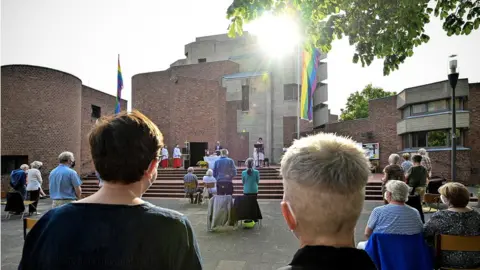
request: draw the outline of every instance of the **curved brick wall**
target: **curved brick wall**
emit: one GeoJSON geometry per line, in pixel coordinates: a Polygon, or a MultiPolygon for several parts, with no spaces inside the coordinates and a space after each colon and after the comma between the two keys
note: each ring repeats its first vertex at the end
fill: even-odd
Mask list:
{"type": "MultiPolygon", "coordinates": [[[[2,110],[1,121],[2,132],[1,137],[2,143],[1,147],[2,155],[28,155],[29,163],[35,160],[43,161],[44,165],[43,172],[45,176],[58,165],[57,156],[63,151],[72,151],[80,164],[81,130],[81,105],[82,83],[80,79],[70,74],[48,68],[24,65],[9,65],[1,67],[1,106],[2,110]]],[[[44,187],[48,186],[48,178],[44,177],[44,187]]]]}

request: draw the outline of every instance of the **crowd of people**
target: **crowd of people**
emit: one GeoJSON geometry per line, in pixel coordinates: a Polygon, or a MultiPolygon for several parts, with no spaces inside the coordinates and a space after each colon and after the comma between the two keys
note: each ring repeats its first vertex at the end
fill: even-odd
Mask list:
{"type": "MultiPolygon", "coordinates": [[[[158,167],[162,159],[163,136],[156,125],[138,111],[107,117],[97,123],[88,138],[95,168],[103,182],[102,188],[93,195],[50,210],[38,221],[26,238],[19,269],[202,269],[202,261],[195,234],[187,217],[181,213],[153,205],[143,200],[142,196],[156,179],[158,167]]],[[[298,240],[299,248],[289,265],[280,269],[378,269],[367,251],[355,247],[354,234],[356,225],[363,208],[365,189],[370,173],[369,162],[362,149],[351,139],[323,133],[296,140],[286,151],[281,162],[281,172],[284,188],[284,195],[281,205],[281,212],[289,229],[298,240]]],[[[469,195],[464,186],[458,183],[448,183],[439,190],[443,201],[449,208],[434,214],[424,226],[417,211],[405,205],[410,192],[423,184],[412,170],[418,163],[417,157],[406,173],[399,174],[393,165],[398,165],[400,159],[392,155],[390,169],[385,169],[384,196],[388,204],[374,209],[368,222],[365,234],[369,243],[375,234],[423,234],[429,244],[436,234],[471,235],[480,235],[480,221],[479,214],[467,206],[469,195]],[[407,178],[409,182],[419,181],[421,185],[409,187],[403,179],[391,179],[390,175],[407,178]]],[[[217,184],[205,187],[210,194],[227,194],[230,190],[228,185],[237,173],[233,160],[229,159],[227,149],[222,149],[221,156],[214,169],[207,172],[203,182],[217,184]]],[[[60,184],[56,190],[68,197],[58,197],[54,200],[66,200],[75,195],[80,199],[77,179],[73,179],[70,170],[74,155],[65,154],[59,156],[58,179],[70,179],[71,185],[67,187],[60,184]]],[[[246,170],[242,172],[243,194],[257,195],[260,175],[254,167],[254,160],[248,159],[246,170]]],[[[471,268],[480,266],[478,253],[451,253],[444,254],[443,262],[456,266],[460,263],[471,268]]],[[[184,179],[192,182],[199,181],[190,168],[184,179]]]]}

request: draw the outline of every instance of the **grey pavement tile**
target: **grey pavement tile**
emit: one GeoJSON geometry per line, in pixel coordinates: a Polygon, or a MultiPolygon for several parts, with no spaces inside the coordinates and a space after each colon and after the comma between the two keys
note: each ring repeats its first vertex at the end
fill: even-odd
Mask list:
{"type": "MultiPolygon", "coordinates": [[[[240,228],[236,229],[228,228],[214,232],[207,232],[206,224],[207,205],[192,205],[183,199],[146,199],[152,203],[158,206],[175,210],[185,214],[191,222],[199,244],[205,270],[226,269],[230,270],[243,269],[261,270],[266,269],[277,269],[289,263],[298,248],[298,241],[288,229],[281,214],[279,200],[260,200],[259,202],[264,219],[262,228],[246,229],[240,228]]],[[[22,221],[17,217],[13,217],[9,220],[4,220],[2,215],[1,228],[2,252],[2,269],[17,269],[23,246],[22,221]]],[[[372,209],[382,202],[366,202],[362,213],[356,228],[356,241],[362,241],[364,228],[372,209]]],[[[41,200],[39,204],[39,212],[46,213],[50,208],[51,204],[50,200],[41,200]]]]}
{"type": "Polygon", "coordinates": [[[243,270],[246,263],[245,261],[231,261],[221,260],[215,270],[243,270]]]}

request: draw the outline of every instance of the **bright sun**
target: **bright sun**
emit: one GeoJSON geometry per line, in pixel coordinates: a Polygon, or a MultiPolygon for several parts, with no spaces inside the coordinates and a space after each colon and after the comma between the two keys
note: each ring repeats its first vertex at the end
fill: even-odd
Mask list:
{"type": "Polygon", "coordinates": [[[291,52],[299,42],[300,37],[298,26],[292,18],[286,15],[274,16],[270,14],[266,14],[249,24],[248,31],[258,38],[260,44],[265,52],[274,57],[279,57],[291,52]]]}

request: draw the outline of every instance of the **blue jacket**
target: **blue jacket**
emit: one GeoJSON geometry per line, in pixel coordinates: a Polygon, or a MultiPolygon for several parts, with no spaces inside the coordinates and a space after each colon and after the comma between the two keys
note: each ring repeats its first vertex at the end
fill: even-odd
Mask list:
{"type": "Polygon", "coordinates": [[[365,250],[369,255],[379,270],[433,270],[433,254],[425,243],[423,234],[409,235],[385,234],[374,233],[370,237],[365,248],[365,250]]]}
{"type": "Polygon", "coordinates": [[[248,176],[248,170],[244,170],[242,173],[242,178],[243,190],[244,194],[258,193],[258,186],[260,178],[259,171],[255,169],[252,169],[252,174],[248,176]]]}
{"type": "Polygon", "coordinates": [[[14,190],[20,189],[26,185],[26,181],[27,175],[25,171],[21,169],[16,169],[11,172],[10,179],[10,185],[14,190]]]}
{"type": "Polygon", "coordinates": [[[232,181],[232,179],[236,176],[237,172],[234,161],[231,159],[226,157],[222,157],[216,161],[215,162],[213,171],[213,175],[218,182],[223,181],[232,181]]]}

